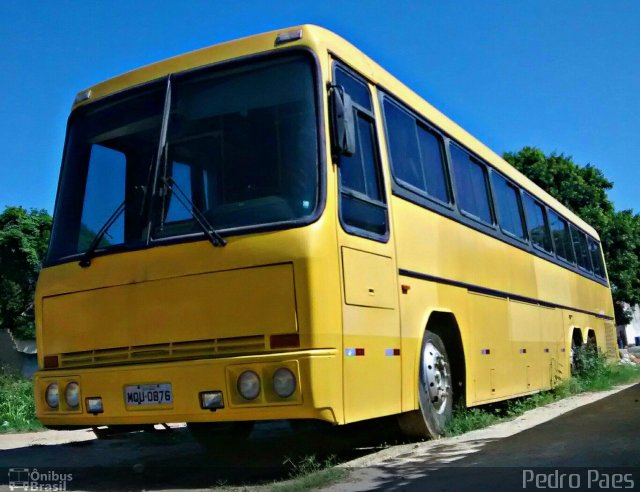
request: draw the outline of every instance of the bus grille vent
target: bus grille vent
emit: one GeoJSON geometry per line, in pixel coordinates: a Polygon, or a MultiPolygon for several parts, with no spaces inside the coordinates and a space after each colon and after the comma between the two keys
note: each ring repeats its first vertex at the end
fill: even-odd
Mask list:
{"type": "Polygon", "coordinates": [[[215,339],[147,345],[124,347],[86,351],[66,353],[60,354],[60,367],[78,367],[89,366],[140,363],[154,361],[183,360],[190,359],[225,356],[229,355],[260,352],[266,349],[265,336],[252,336],[215,339]]]}

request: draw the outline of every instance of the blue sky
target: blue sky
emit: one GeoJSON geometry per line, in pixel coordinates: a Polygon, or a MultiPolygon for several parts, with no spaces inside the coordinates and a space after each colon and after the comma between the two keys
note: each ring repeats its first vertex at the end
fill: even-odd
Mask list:
{"type": "Polygon", "coordinates": [[[348,39],[414,90],[498,153],[528,145],[572,155],[579,164],[597,164],[616,185],[610,194],[618,209],[640,208],[640,1],[543,0],[532,1],[333,1],[181,1],[39,2],[3,0],[0,4],[0,140],[2,151],[0,166],[0,204],[53,209],[68,110],[77,91],[112,76],[161,59],[226,40],[301,23],[314,23],[328,28],[348,39]]]}

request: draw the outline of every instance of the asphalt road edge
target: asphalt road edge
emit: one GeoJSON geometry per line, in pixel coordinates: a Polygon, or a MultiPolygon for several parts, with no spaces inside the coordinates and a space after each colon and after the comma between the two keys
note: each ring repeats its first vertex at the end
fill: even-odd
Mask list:
{"type": "Polygon", "coordinates": [[[391,446],[370,455],[364,456],[336,466],[349,469],[355,469],[381,465],[384,461],[404,455],[427,455],[432,448],[447,446],[455,446],[478,441],[505,438],[547,422],[579,407],[593,403],[631,387],[638,383],[624,384],[609,390],[584,393],[568,397],[528,411],[522,415],[511,420],[505,421],[457,436],[401,445],[391,446]]]}

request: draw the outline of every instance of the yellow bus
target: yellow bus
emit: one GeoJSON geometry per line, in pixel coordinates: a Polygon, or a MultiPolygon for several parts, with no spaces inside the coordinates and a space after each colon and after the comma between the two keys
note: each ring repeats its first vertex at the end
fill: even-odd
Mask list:
{"type": "Polygon", "coordinates": [[[70,115],[48,256],[36,287],[36,314],[39,370],[34,377],[37,417],[51,429],[186,422],[197,436],[246,434],[255,421],[308,419],[340,424],[396,414],[407,434],[441,436],[455,400],[473,406],[549,389],[569,375],[572,346],[588,340],[613,357],[616,353],[612,298],[596,231],[342,38],[324,29],[306,25],[224,43],[149,65],[93,86],[77,95],[70,115]]]}

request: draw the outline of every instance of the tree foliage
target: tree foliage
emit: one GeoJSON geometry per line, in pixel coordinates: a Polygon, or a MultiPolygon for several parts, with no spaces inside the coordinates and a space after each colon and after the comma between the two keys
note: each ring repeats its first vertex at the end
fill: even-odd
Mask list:
{"type": "Polygon", "coordinates": [[[544,189],[597,230],[601,239],[616,309],[616,322],[621,325],[630,322],[630,313],[624,309],[623,304],[633,305],[640,303],[640,216],[629,210],[616,211],[606,192],[614,186],[612,182],[606,179],[602,171],[590,164],[583,166],[576,165],[571,156],[553,153],[546,155],[539,149],[531,147],[524,147],[520,151],[504,153],[504,158],[516,168],[544,189]]]}
{"type": "Polygon", "coordinates": [[[0,216],[0,327],[10,329],[18,338],[33,338],[34,334],[33,303],[34,292],[38,274],[41,268],[41,264],[47,249],[51,225],[51,217],[43,210],[32,210],[28,211],[21,207],[6,207],[4,211],[0,216]]]}

